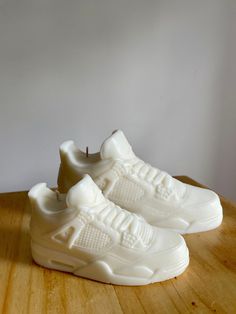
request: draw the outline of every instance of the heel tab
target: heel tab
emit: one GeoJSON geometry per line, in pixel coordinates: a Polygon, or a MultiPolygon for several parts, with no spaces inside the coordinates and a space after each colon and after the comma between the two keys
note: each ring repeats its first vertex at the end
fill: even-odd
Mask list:
{"type": "Polygon", "coordinates": [[[61,155],[62,154],[66,154],[73,149],[76,148],[75,144],[73,140],[69,140],[67,141],[66,141],[61,144],[59,150],[61,155]]]}
{"type": "Polygon", "coordinates": [[[31,200],[37,199],[38,195],[43,191],[46,189],[47,189],[47,184],[45,183],[39,183],[37,184],[31,188],[29,192],[28,191],[28,196],[30,199],[31,200]]]}

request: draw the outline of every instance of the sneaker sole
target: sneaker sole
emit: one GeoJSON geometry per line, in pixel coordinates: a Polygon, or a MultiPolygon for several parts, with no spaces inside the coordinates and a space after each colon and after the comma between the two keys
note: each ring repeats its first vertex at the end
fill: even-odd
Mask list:
{"type": "Polygon", "coordinates": [[[220,215],[206,219],[198,220],[199,221],[194,221],[191,223],[189,223],[181,218],[179,218],[163,221],[162,224],[155,224],[151,222],[150,223],[158,227],[167,229],[181,234],[185,234],[202,232],[211,230],[216,228],[220,226],[222,222],[223,218],[223,214],[220,214],[220,215]],[[174,228],[174,225],[181,225],[184,227],[182,228],[174,228]],[[173,228],[170,228],[171,224],[173,225],[173,228]],[[169,226],[167,227],[164,226],[169,226]]]}
{"type": "Polygon", "coordinates": [[[71,273],[77,276],[106,283],[109,283],[117,285],[122,285],[135,286],[146,285],[151,283],[164,281],[172,278],[178,276],[184,272],[187,267],[189,263],[189,254],[188,249],[186,246],[182,255],[181,260],[174,264],[163,269],[159,269],[147,278],[136,277],[126,276],[118,274],[115,274],[107,263],[101,260],[97,260],[97,261],[86,264],[85,262],[61,252],[46,248],[32,241],[31,243],[32,255],[35,262],[39,265],[47,268],[61,271],[71,273]]]}
{"type": "Polygon", "coordinates": [[[208,231],[216,228],[219,227],[222,222],[223,218],[223,216],[222,214],[208,219],[207,219],[194,222],[187,228],[184,233],[195,233],[199,232],[208,231]]]}

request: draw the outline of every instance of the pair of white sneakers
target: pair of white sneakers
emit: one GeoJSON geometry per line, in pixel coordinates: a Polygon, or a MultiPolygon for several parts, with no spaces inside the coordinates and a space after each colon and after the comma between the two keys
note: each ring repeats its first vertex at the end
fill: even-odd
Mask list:
{"type": "Polygon", "coordinates": [[[73,141],[67,141],[60,146],[61,163],[58,178],[58,189],[61,193],[48,189],[45,183],[38,184],[30,190],[29,195],[32,207],[31,230],[31,241],[32,255],[35,262],[48,268],[69,272],[84,277],[108,283],[123,285],[143,285],[168,279],[179,275],[185,270],[189,263],[189,252],[183,237],[179,234],[198,232],[213,229],[220,225],[223,217],[221,204],[219,198],[214,192],[182,183],[164,172],[151,166],[138,158],[133,152],[131,147],[122,131],[117,130],[102,144],[100,152],[93,154],[87,154],[81,151],[75,146],[73,141]]]}

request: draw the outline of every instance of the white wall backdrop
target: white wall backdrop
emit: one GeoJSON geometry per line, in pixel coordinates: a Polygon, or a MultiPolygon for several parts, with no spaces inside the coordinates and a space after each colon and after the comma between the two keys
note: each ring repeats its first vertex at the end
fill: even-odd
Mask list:
{"type": "Polygon", "coordinates": [[[0,166],[0,192],[28,189],[34,184],[43,181],[55,186],[59,160],[58,147],[63,140],[74,139],[82,149],[88,145],[91,151],[98,150],[101,142],[116,128],[123,129],[138,155],[153,164],[174,174],[185,174],[236,200],[236,11],[236,2],[232,0],[178,0],[99,0],[0,0],[0,141],[1,145],[0,166]]]}

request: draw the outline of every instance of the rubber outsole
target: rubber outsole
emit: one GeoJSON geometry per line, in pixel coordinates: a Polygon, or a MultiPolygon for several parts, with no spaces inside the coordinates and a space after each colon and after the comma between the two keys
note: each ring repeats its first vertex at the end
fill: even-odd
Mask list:
{"type": "Polygon", "coordinates": [[[162,269],[157,269],[152,275],[147,278],[126,276],[114,273],[113,271],[107,263],[101,260],[97,260],[93,262],[88,264],[82,261],[77,258],[70,256],[64,253],[52,250],[53,249],[46,248],[34,242],[31,242],[32,255],[35,262],[41,266],[51,269],[57,270],[74,274],[74,275],[85,278],[98,281],[105,283],[109,283],[117,285],[138,286],[142,285],[146,285],[151,283],[164,281],[172,278],[178,276],[184,272],[187,267],[189,263],[189,254],[187,246],[182,258],[182,260],[172,265],[162,269]]]}

